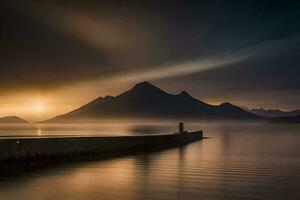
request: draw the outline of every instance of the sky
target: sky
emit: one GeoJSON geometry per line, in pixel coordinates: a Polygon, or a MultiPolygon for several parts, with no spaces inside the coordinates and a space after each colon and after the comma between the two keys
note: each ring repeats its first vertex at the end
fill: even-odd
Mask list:
{"type": "Polygon", "coordinates": [[[233,1],[228,0],[190,1],[91,1],[54,1],[17,1],[11,0],[0,2],[0,116],[16,115],[32,121],[45,119],[74,109],[100,96],[117,95],[140,81],[148,81],[171,93],[180,93],[183,89],[199,99],[212,104],[227,102],[250,108],[262,107],[272,109],[290,110],[300,108],[300,22],[300,1],[255,0],[233,1]]]}

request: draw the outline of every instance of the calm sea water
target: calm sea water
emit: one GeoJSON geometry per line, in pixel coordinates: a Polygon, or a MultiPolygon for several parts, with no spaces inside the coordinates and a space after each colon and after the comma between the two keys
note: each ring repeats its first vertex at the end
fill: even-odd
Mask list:
{"type": "MultiPolygon", "coordinates": [[[[93,200],[97,199],[110,200],[138,200],[157,199],[161,200],[202,199],[259,199],[263,200],[284,199],[300,200],[300,125],[285,125],[275,124],[226,122],[228,123],[190,123],[186,126],[191,130],[203,129],[205,134],[208,138],[181,148],[175,148],[157,152],[119,157],[111,159],[38,166],[29,163],[20,167],[15,165],[3,166],[0,177],[0,200],[93,200]]],[[[112,123],[114,124],[59,125],[55,124],[31,125],[0,125],[0,135],[82,135],[86,134],[95,135],[121,135],[163,133],[172,132],[176,129],[176,125],[169,123],[112,123]]]]}

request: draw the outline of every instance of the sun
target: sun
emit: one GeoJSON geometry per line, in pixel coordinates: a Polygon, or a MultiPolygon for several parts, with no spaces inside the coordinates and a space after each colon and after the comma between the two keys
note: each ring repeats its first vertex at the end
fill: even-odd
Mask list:
{"type": "Polygon", "coordinates": [[[41,102],[34,102],[32,105],[32,109],[37,112],[41,112],[44,111],[44,104],[41,102]]]}

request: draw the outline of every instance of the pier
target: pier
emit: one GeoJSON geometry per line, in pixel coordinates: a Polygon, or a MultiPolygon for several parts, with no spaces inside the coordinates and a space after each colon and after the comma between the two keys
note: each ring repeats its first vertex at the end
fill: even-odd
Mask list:
{"type": "Polygon", "coordinates": [[[201,140],[203,136],[201,131],[197,131],[195,132],[183,132],[168,134],[152,135],[130,136],[115,136],[110,137],[92,136],[63,136],[57,137],[53,136],[35,137],[8,137],[0,139],[0,162],[10,162],[23,161],[40,160],[80,156],[98,154],[107,154],[117,152],[140,151],[155,149],[165,149],[167,148],[183,146],[195,141],[201,140]]]}

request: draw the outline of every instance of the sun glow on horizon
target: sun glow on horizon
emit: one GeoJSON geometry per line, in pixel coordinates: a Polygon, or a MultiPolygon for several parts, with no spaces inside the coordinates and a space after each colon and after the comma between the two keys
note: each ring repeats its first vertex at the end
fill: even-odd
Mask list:
{"type": "Polygon", "coordinates": [[[44,106],[43,102],[39,101],[38,102],[34,102],[29,106],[31,107],[33,111],[41,113],[42,112],[45,110],[45,106],[44,106]]]}

